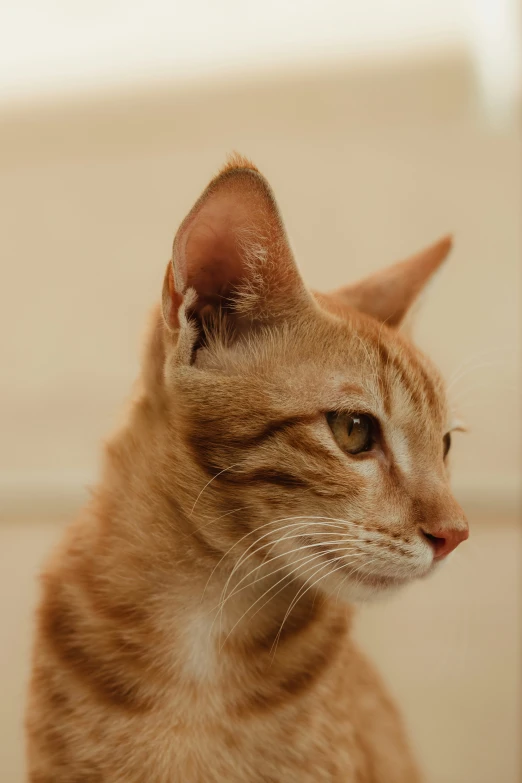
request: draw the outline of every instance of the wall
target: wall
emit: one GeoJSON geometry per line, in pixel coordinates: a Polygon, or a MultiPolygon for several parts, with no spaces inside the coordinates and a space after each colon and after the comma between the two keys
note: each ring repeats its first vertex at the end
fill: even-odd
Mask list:
{"type": "Polygon", "coordinates": [[[474,101],[474,85],[465,57],[449,55],[379,67],[298,70],[270,78],[212,82],[209,86],[116,94],[5,112],[0,116],[0,254],[3,283],[0,292],[0,364],[2,371],[0,418],[0,499],[4,509],[24,503],[77,504],[84,486],[95,479],[100,440],[110,427],[137,371],[140,337],[148,307],[158,298],[173,233],[199,192],[233,148],[253,158],[271,182],[278,196],[303,274],[311,285],[327,290],[418,249],[450,230],[456,235],[455,252],[430,291],[416,322],[419,342],[435,357],[448,376],[463,371],[451,393],[472,432],[455,440],[455,488],[467,505],[514,506],[518,498],[520,421],[519,337],[521,232],[520,141],[518,130],[492,132],[482,126],[474,101]]]}
{"type": "Polygon", "coordinates": [[[427,783],[515,783],[519,779],[521,611],[520,570],[521,526],[512,511],[519,498],[521,227],[520,135],[517,128],[495,132],[482,125],[471,68],[459,53],[441,52],[440,56],[366,68],[350,65],[223,80],[217,76],[206,85],[113,93],[0,111],[0,581],[0,781],[14,783],[25,781],[22,725],[39,566],[96,475],[99,449],[138,370],[139,345],[147,309],[158,298],[175,228],[203,187],[233,148],[251,156],[270,179],[278,196],[303,274],[312,286],[328,289],[410,253],[451,229],[455,234],[455,251],[429,292],[417,317],[417,340],[437,359],[448,377],[461,370],[451,394],[472,431],[454,439],[454,483],[470,515],[471,536],[436,578],[412,585],[392,600],[361,609],[356,634],[379,667],[402,709],[427,783]]]}

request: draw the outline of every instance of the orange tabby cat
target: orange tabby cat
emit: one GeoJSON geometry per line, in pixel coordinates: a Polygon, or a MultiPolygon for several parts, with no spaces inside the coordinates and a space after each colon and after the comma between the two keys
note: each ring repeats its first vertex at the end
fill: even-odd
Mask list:
{"type": "Polygon", "coordinates": [[[100,485],[44,572],[27,717],[29,780],[34,783],[412,783],[420,779],[400,719],[378,677],[350,637],[351,603],[428,575],[468,534],[467,523],[449,488],[446,461],[451,429],[442,381],[433,366],[396,328],[421,289],[448,253],[449,239],[360,283],[331,294],[312,294],[300,279],[270,187],[253,165],[237,157],[213,180],[180,227],[165,278],[162,309],[155,312],[144,359],[140,387],[126,424],[110,443],[100,485]]]}

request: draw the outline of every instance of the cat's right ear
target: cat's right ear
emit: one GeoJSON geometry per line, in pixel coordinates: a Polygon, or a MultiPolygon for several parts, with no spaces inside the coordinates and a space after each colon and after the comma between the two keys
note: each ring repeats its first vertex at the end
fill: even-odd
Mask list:
{"type": "Polygon", "coordinates": [[[174,240],[172,259],[165,276],[162,299],[164,320],[171,330],[178,330],[187,319],[203,321],[214,313],[226,312],[229,319],[242,319],[242,328],[252,322],[269,322],[283,312],[287,315],[309,296],[297,269],[279,211],[268,183],[253,165],[243,158],[235,157],[208,186],[181,225],[174,240]]]}

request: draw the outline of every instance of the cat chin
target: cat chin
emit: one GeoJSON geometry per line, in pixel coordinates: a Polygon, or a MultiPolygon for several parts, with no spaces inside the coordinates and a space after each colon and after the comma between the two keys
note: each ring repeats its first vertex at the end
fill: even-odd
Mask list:
{"type": "Polygon", "coordinates": [[[403,580],[399,581],[390,579],[384,579],[368,583],[356,583],[352,584],[345,582],[341,589],[336,590],[332,590],[332,596],[347,603],[363,603],[381,600],[393,595],[403,587],[407,585],[412,580],[403,580]]]}
{"type": "Polygon", "coordinates": [[[392,596],[400,590],[415,581],[423,579],[433,574],[439,567],[439,563],[432,561],[419,565],[409,573],[396,574],[392,575],[386,574],[373,574],[364,578],[356,577],[352,581],[348,578],[343,581],[340,587],[331,586],[331,595],[349,603],[359,603],[379,600],[392,596]]]}

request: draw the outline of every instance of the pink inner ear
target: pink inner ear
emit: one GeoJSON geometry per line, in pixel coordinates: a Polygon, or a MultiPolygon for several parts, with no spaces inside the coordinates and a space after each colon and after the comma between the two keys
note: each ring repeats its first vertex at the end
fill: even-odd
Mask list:
{"type": "MultiPolygon", "coordinates": [[[[212,181],[181,225],[174,241],[172,265],[174,291],[183,296],[188,289],[195,289],[196,299],[190,310],[200,311],[204,308],[215,306],[234,296],[235,301],[234,312],[244,318],[265,319],[287,315],[291,303],[302,303],[307,295],[294,261],[278,209],[267,182],[253,167],[246,166],[238,168],[227,168],[212,181]]],[[[164,311],[170,318],[170,312],[178,306],[164,302],[164,311]]]]}
{"type": "Polygon", "coordinates": [[[195,289],[201,304],[216,303],[220,300],[227,297],[244,275],[244,263],[238,248],[237,235],[237,227],[229,212],[230,205],[226,201],[204,207],[194,221],[187,227],[178,258],[184,279],[185,288],[190,287],[195,289]]]}

